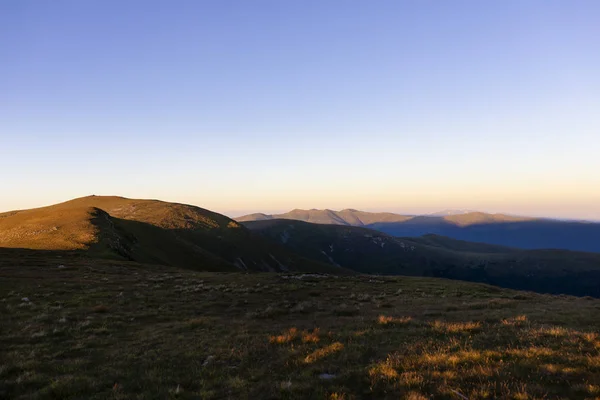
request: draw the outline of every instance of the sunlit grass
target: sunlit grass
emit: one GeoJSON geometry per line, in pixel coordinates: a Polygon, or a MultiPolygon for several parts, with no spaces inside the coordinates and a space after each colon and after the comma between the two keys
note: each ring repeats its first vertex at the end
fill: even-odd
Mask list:
{"type": "Polygon", "coordinates": [[[336,342],[329,345],[319,349],[311,353],[304,358],[304,363],[312,363],[323,358],[332,354],[341,351],[345,346],[340,342],[336,342]]]}
{"type": "Polygon", "coordinates": [[[501,321],[503,325],[512,326],[521,326],[527,323],[527,316],[525,315],[517,315],[519,316],[504,319],[501,321]]]}
{"type": "Polygon", "coordinates": [[[396,317],[381,315],[379,315],[377,320],[380,325],[395,324],[406,324],[412,321],[412,317],[408,316],[404,317],[396,317]]]}
{"type": "Polygon", "coordinates": [[[294,327],[288,330],[282,334],[281,335],[271,336],[268,340],[272,343],[277,343],[281,344],[288,343],[292,341],[298,337],[298,329],[294,327]]]}
{"type": "Polygon", "coordinates": [[[430,325],[434,331],[445,333],[470,333],[480,329],[481,327],[481,322],[474,322],[470,321],[466,322],[446,322],[437,320],[430,324],[430,325]]]}

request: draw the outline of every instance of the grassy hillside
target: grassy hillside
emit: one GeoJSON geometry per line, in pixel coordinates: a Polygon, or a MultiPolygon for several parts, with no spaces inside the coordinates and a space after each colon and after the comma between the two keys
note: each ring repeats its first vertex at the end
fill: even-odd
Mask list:
{"type": "Polygon", "coordinates": [[[295,210],[288,213],[275,215],[255,214],[237,218],[241,222],[275,219],[291,219],[316,223],[366,227],[399,237],[414,237],[430,234],[434,234],[472,242],[485,243],[528,249],[561,249],[592,252],[600,252],[600,223],[565,221],[475,212],[435,216],[405,216],[387,213],[371,213],[352,210],[333,211],[329,210],[295,210]]]}
{"type": "Polygon", "coordinates": [[[48,252],[0,250],[0,398],[55,399],[168,399],[412,399],[593,399],[600,396],[600,300],[517,292],[479,284],[415,277],[342,277],[288,274],[209,273],[120,261],[90,260],[48,252]]]}
{"type": "Polygon", "coordinates": [[[267,271],[303,270],[323,271],[335,269],[330,266],[303,259],[255,235],[236,222],[225,216],[194,206],[150,200],[138,200],[106,196],[90,196],[47,207],[0,214],[0,247],[54,250],[79,250],[93,257],[103,257],[132,260],[140,262],[214,271],[252,270],[267,271]]]}
{"type": "Polygon", "coordinates": [[[250,229],[277,243],[281,243],[301,256],[371,274],[392,274],[442,277],[487,283],[512,288],[554,293],[600,296],[600,254],[584,253],[556,250],[522,250],[500,246],[466,242],[430,234],[419,238],[398,238],[368,229],[348,226],[313,224],[298,221],[280,220],[266,220],[243,223],[250,229]]]}

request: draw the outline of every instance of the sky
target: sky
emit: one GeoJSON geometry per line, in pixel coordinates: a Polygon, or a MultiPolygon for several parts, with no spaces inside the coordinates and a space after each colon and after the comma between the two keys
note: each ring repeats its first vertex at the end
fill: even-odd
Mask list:
{"type": "Polygon", "coordinates": [[[351,208],[416,214],[458,208],[526,215],[600,220],[600,2],[595,0],[411,1],[305,0],[301,1],[261,0],[166,1],[143,0],[52,1],[8,0],[0,1],[0,211],[43,206],[90,194],[150,198],[193,204],[233,216],[254,212],[279,212],[297,208],[351,208]]]}

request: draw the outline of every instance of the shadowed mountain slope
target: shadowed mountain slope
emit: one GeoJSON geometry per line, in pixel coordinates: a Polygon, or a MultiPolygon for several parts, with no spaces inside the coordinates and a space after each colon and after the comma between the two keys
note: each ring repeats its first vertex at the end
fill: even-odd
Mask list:
{"type": "Polygon", "coordinates": [[[288,213],[276,215],[254,214],[236,219],[241,222],[256,220],[265,220],[277,218],[298,220],[308,222],[365,227],[399,237],[414,237],[430,234],[435,234],[472,242],[486,243],[528,249],[546,249],[550,248],[592,252],[600,252],[600,223],[573,221],[565,221],[475,212],[449,213],[439,216],[407,216],[385,213],[370,213],[353,210],[343,210],[338,212],[329,210],[295,210],[288,213]]]}
{"type": "Polygon", "coordinates": [[[489,283],[494,285],[542,292],[600,296],[600,254],[560,250],[523,250],[500,246],[467,242],[436,235],[428,235],[417,238],[398,238],[376,231],[358,227],[306,223],[302,221],[278,220],[263,220],[243,223],[250,229],[275,242],[280,243],[302,256],[365,273],[373,274],[430,276],[489,283]]]}
{"type": "Polygon", "coordinates": [[[75,250],[83,252],[92,257],[117,258],[147,263],[160,264],[203,270],[253,270],[270,271],[293,270],[331,270],[335,268],[300,258],[281,247],[264,240],[228,217],[194,206],[151,200],[138,200],[107,196],[90,196],[47,207],[17,211],[0,214],[0,247],[48,250],[75,250]]]}

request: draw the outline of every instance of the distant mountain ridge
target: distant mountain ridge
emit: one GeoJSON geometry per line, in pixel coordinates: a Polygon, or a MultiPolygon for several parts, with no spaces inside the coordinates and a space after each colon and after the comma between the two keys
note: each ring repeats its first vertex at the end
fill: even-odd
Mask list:
{"type": "Polygon", "coordinates": [[[257,213],[235,218],[236,221],[241,222],[260,220],[285,219],[299,220],[313,223],[343,225],[354,226],[367,226],[376,223],[389,223],[406,221],[414,217],[412,216],[389,213],[374,213],[361,211],[353,209],[345,209],[340,211],[311,209],[312,210],[295,209],[289,212],[281,214],[270,214],[257,213]]]}
{"type": "Polygon", "coordinates": [[[478,212],[475,210],[465,210],[447,209],[449,210],[445,210],[428,214],[426,215],[431,216],[441,216],[458,215],[471,213],[474,212],[478,212]]]}
{"type": "Polygon", "coordinates": [[[600,223],[576,221],[567,221],[502,214],[492,214],[467,210],[449,210],[438,213],[443,215],[424,215],[414,216],[389,213],[372,213],[350,209],[340,211],[326,210],[294,210],[287,213],[271,215],[265,214],[253,214],[235,218],[240,222],[277,219],[289,219],[315,223],[365,227],[399,237],[414,237],[430,234],[434,234],[467,241],[500,245],[525,249],[564,249],[577,251],[600,252],[600,223]]]}
{"type": "Polygon", "coordinates": [[[502,246],[462,241],[436,235],[427,235],[416,238],[407,237],[399,238],[366,228],[343,225],[310,223],[294,220],[274,219],[269,220],[242,222],[251,230],[260,234],[274,242],[280,243],[301,256],[368,274],[431,276],[480,282],[511,288],[554,293],[600,296],[600,254],[559,250],[523,250],[502,246]]]}
{"type": "Polygon", "coordinates": [[[289,212],[278,214],[271,214],[257,213],[241,216],[233,219],[239,222],[243,222],[259,220],[284,219],[292,219],[306,222],[355,226],[369,226],[374,224],[393,223],[423,220],[425,218],[431,218],[431,221],[443,220],[453,224],[465,226],[469,225],[492,222],[504,222],[527,221],[535,220],[539,218],[515,216],[504,214],[492,214],[468,210],[447,210],[436,213],[425,215],[407,215],[385,212],[369,212],[352,209],[345,209],[338,211],[327,209],[322,210],[316,209],[305,210],[303,209],[295,209],[289,212]]]}

